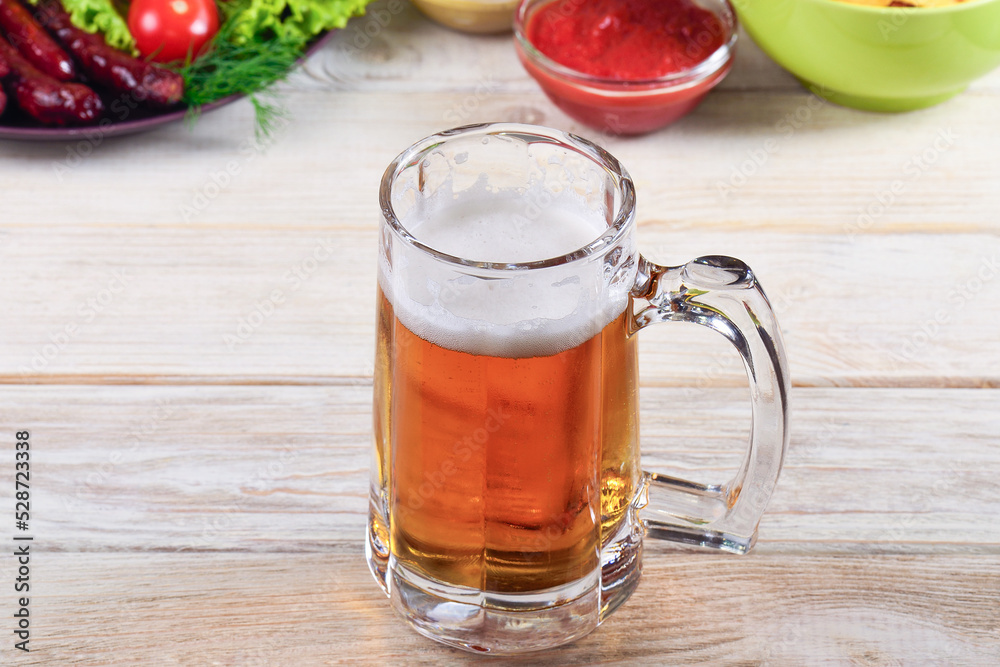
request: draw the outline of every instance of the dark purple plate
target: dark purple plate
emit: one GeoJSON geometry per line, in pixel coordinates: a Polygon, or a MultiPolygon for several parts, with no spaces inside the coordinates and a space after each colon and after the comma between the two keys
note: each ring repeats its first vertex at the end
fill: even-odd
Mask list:
{"type": "MultiPolygon", "coordinates": [[[[14,102],[8,98],[8,107],[0,124],[0,139],[7,139],[33,141],[67,141],[77,139],[89,139],[98,135],[102,138],[140,133],[183,119],[188,114],[188,108],[182,105],[159,112],[140,108],[130,109],[118,108],[126,113],[127,119],[116,121],[113,117],[116,110],[113,99],[108,106],[110,114],[97,124],[86,126],[64,127],[46,127],[27,117],[14,107],[14,102]]],[[[333,37],[332,30],[318,36],[308,47],[295,66],[299,65],[320,49],[333,37]]],[[[202,106],[201,113],[208,112],[241,99],[244,95],[236,94],[202,106]]]]}

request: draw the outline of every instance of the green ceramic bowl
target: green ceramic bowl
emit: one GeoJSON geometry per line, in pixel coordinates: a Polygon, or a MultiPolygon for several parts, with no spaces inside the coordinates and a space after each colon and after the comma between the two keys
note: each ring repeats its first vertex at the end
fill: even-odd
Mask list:
{"type": "Polygon", "coordinates": [[[798,78],[809,89],[832,102],[859,109],[888,112],[909,111],[938,104],[963,91],[969,83],[1000,65],[1000,0],[972,0],[942,8],[874,8],[833,0],[732,0],[740,20],[754,41],[774,60],[798,78]]]}

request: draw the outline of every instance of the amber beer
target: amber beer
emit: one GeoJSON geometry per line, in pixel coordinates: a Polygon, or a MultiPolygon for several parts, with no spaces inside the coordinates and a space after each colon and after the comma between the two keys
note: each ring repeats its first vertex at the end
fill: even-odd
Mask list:
{"type": "Polygon", "coordinates": [[[446,584],[496,592],[536,591],[575,582],[600,567],[600,547],[622,523],[638,479],[637,430],[637,364],[635,339],[627,334],[626,309],[585,342],[541,357],[489,356],[457,351],[417,336],[396,317],[391,301],[379,289],[379,305],[375,411],[378,463],[382,486],[389,491],[389,539],[396,562],[410,571],[446,584]]]}
{"type": "Polygon", "coordinates": [[[367,564],[391,605],[414,630],[440,642],[476,653],[516,654],[555,647],[587,635],[628,599],[639,583],[644,539],[661,539],[741,554],[753,547],[760,518],[776,482],[787,444],[789,381],[779,329],[755,274],[738,258],[709,255],[678,266],[660,266],[642,257],[636,248],[635,186],[619,162],[596,145],[560,131],[522,124],[494,123],[445,130],[415,143],[388,165],[378,190],[382,217],[378,240],[377,344],[374,373],[374,444],[365,553],[367,564]],[[737,347],[748,369],[753,407],[750,439],[742,466],[731,480],[709,486],[639,469],[636,332],[653,323],[691,321],[721,332],[737,347]]]}

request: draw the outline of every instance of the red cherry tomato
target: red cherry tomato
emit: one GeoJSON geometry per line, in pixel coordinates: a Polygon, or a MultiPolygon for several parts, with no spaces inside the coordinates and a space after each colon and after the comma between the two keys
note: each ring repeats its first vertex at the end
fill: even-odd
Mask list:
{"type": "Polygon", "coordinates": [[[219,25],[218,14],[214,0],[132,0],[128,16],[128,27],[136,42],[137,49],[143,56],[162,63],[186,60],[190,52],[192,59],[197,57],[207,42],[217,33],[219,25]]]}

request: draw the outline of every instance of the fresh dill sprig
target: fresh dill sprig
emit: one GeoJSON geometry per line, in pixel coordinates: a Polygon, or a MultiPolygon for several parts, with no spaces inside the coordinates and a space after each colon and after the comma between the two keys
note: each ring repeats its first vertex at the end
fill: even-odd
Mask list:
{"type": "Polygon", "coordinates": [[[258,35],[235,43],[233,34],[237,21],[227,20],[213,39],[210,49],[202,56],[178,69],[186,84],[183,102],[189,106],[189,119],[197,118],[202,106],[236,94],[249,95],[255,111],[255,128],[258,138],[269,137],[277,121],[287,115],[287,111],[269,91],[269,87],[283,79],[303,54],[303,46],[300,42],[288,43],[272,36],[258,35]]]}

